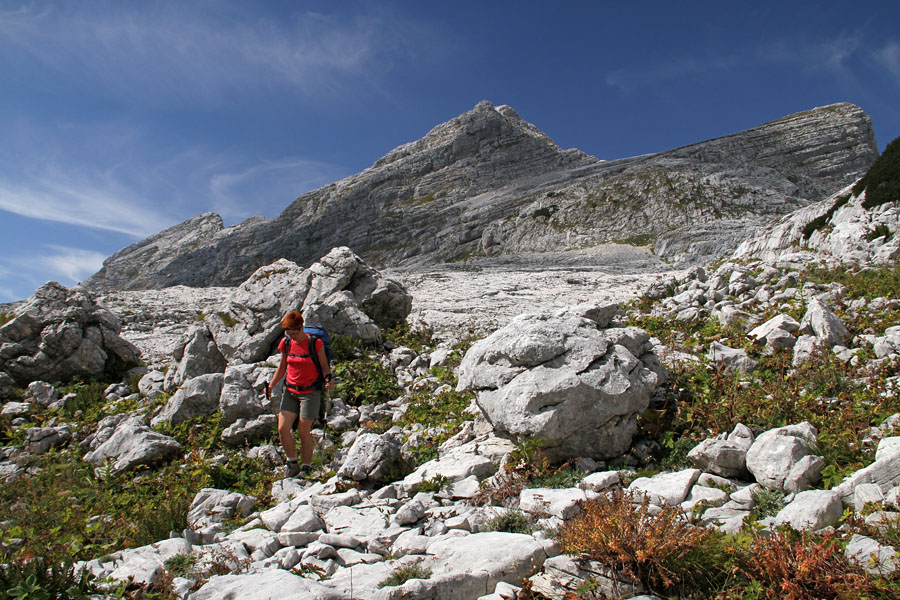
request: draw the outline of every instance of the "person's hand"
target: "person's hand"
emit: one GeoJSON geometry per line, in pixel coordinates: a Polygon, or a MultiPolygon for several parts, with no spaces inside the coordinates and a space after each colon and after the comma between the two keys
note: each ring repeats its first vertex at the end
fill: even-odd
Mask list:
{"type": "Polygon", "coordinates": [[[332,374],[330,374],[326,376],[325,381],[325,388],[329,390],[333,389],[335,386],[335,382],[332,374]]]}

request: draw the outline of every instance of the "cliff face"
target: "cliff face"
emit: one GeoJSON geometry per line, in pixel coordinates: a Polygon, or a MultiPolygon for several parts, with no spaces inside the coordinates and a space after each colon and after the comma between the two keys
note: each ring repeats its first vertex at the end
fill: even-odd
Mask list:
{"type": "Polygon", "coordinates": [[[299,197],[280,215],[272,219],[255,218],[226,229],[214,214],[197,217],[113,254],[85,284],[96,289],[143,289],[180,284],[194,286],[235,285],[260,266],[283,257],[304,266],[336,246],[346,245],[375,267],[409,267],[481,256],[587,248],[611,241],[653,245],[656,254],[676,262],[697,262],[734,248],[755,225],[826,197],[861,176],[876,158],[877,149],[869,117],[855,105],[838,104],[799,113],[747,131],[658,154],[605,162],[575,150],[564,150],[509,108],[484,101],[468,112],[431,130],[424,138],[396,148],[365,171],[299,197]]]}

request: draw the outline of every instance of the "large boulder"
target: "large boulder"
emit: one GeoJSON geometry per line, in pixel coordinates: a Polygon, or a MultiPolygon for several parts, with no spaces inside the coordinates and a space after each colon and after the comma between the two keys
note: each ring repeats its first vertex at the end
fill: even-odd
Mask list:
{"type": "MultiPolygon", "coordinates": [[[[777,428],[764,432],[757,437],[746,452],[746,466],[757,482],[765,487],[781,491],[790,491],[788,483],[792,478],[792,471],[799,465],[805,464],[804,458],[812,454],[817,440],[817,431],[810,423],[803,423],[777,428]]],[[[799,474],[794,474],[793,479],[802,479],[799,474]]]]}
{"type": "Polygon", "coordinates": [[[219,406],[219,400],[223,387],[224,375],[219,373],[211,373],[191,379],[176,391],[159,414],[152,421],[152,426],[157,427],[165,423],[176,425],[197,416],[209,416],[216,412],[219,406]]]}
{"type": "Polygon", "coordinates": [[[232,366],[227,368],[225,372],[220,396],[218,400],[218,407],[222,415],[221,424],[226,427],[236,422],[240,419],[253,420],[262,415],[272,413],[271,400],[264,397],[264,390],[270,376],[270,370],[260,369],[254,364],[232,366]]]}
{"type": "Polygon", "coordinates": [[[351,336],[370,342],[381,342],[381,328],[393,326],[404,321],[411,309],[411,296],[397,283],[368,266],[347,247],[337,247],[306,270],[284,258],[259,269],[237,288],[216,313],[206,317],[206,323],[218,349],[229,364],[250,363],[266,359],[271,347],[281,334],[279,323],[286,313],[293,310],[301,311],[309,324],[323,326],[333,335],[351,336]]]}
{"type": "Polygon", "coordinates": [[[66,382],[74,377],[99,374],[111,368],[126,366],[139,360],[140,352],[134,345],[120,337],[121,323],[117,317],[97,303],[88,291],[78,287],[70,289],[51,281],[37,289],[34,295],[14,311],[14,317],[0,328],[0,369],[22,387],[33,381],[66,382]]]}
{"type": "Polygon", "coordinates": [[[349,478],[355,481],[389,482],[391,478],[402,470],[402,463],[401,442],[389,432],[382,435],[374,433],[361,433],[353,443],[343,464],[338,472],[340,476],[349,478]]]}
{"type": "Polygon", "coordinates": [[[745,478],[747,474],[746,461],[746,455],[754,440],[753,432],[743,424],[738,424],[730,434],[726,435],[722,434],[705,440],[693,448],[688,454],[688,458],[699,468],[707,472],[729,478],[745,478]]]}
{"type": "Polygon", "coordinates": [[[806,490],[797,494],[792,502],[779,511],[774,520],[774,525],[788,525],[797,530],[817,530],[827,527],[837,526],[843,514],[843,509],[840,494],[833,490],[806,490]]]}
{"type": "Polygon", "coordinates": [[[822,342],[829,347],[837,345],[844,345],[851,337],[849,331],[840,319],[829,308],[820,298],[813,298],[809,301],[807,310],[799,326],[799,333],[806,335],[814,335],[822,342]]]}
{"type": "Polygon", "coordinates": [[[193,378],[208,374],[224,372],[227,363],[225,358],[219,350],[206,324],[200,324],[191,328],[175,351],[174,358],[178,361],[176,367],[168,372],[165,377],[164,389],[171,393],[185,382],[193,378]]]}
{"type": "Polygon", "coordinates": [[[257,507],[256,498],[231,491],[212,488],[203,488],[195,496],[188,511],[187,523],[190,528],[196,530],[218,524],[230,519],[246,517],[257,507]]]}
{"type": "MultiPolygon", "coordinates": [[[[478,406],[495,429],[516,439],[539,438],[547,455],[552,459],[583,457],[606,459],[620,455],[629,449],[635,429],[637,416],[646,410],[651,396],[665,377],[665,372],[652,352],[648,333],[635,327],[606,327],[606,319],[594,321],[571,310],[557,315],[522,315],[470,348],[460,366],[458,390],[476,390],[478,406]]],[[[586,310],[582,314],[596,314],[586,310]]]]}
{"type": "Polygon", "coordinates": [[[103,466],[108,460],[112,472],[116,474],[126,472],[140,465],[152,465],[169,459],[181,453],[181,446],[175,439],[152,430],[135,418],[128,418],[121,422],[110,437],[96,448],[85,455],[84,460],[98,467],[103,466]]]}

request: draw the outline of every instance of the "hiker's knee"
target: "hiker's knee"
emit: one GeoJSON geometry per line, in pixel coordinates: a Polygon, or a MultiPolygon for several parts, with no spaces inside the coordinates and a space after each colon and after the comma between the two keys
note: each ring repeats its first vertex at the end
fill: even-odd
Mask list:
{"type": "Polygon", "coordinates": [[[290,413],[282,412],[278,416],[278,431],[280,435],[290,435],[292,428],[296,415],[290,413]]]}

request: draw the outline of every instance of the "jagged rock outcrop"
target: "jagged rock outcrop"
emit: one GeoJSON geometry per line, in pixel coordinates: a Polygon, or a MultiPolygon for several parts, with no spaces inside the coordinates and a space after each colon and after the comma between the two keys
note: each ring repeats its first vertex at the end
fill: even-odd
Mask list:
{"type": "Polygon", "coordinates": [[[798,210],[785,217],[773,226],[760,230],[739,245],[733,255],[735,259],[744,260],[752,258],[796,264],[818,260],[857,265],[890,263],[900,255],[900,220],[900,195],[896,201],[867,208],[865,204],[865,192],[854,196],[849,186],[832,196],[813,205],[798,210]]]}
{"type": "Polygon", "coordinates": [[[150,429],[137,418],[127,418],[118,424],[108,438],[84,456],[84,460],[101,468],[108,460],[112,474],[126,473],[138,465],[153,465],[168,460],[181,452],[181,446],[175,439],[150,429]]]}
{"type": "Polygon", "coordinates": [[[243,365],[265,360],[282,332],[279,325],[284,315],[293,309],[302,312],[307,323],[324,327],[333,335],[351,336],[369,342],[381,342],[381,328],[402,323],[411,310],[411,298],[401,285],[368,266],[345,246],[333,249],[306,270],[284,258],[257,270],[225,299],[214,314],[204,315],[204,320],[187,334],[176,350],[177,366],[166,377],[166,390],[172,390],[190,378],[213,372],[222,372],[227,365],[243,365]]]}
{"type": "Polygon", "coordinates": [[[900,138],[890,143],[864,176],[852,186],[848,186],[822,201],[788,215],[771,227],[759,230],[740,245],[734,255],[737,259],[758,258],[765,260],[800,263],[814,259],[853,265],[884,264],[894,260],[900,253],[900,236],[895,235],[900,226],[900,138]]]}
{"type": "Polygon", "coordinates": [[[181,255],[213,242],[225,229],[222,218],[214,213],[205,213],[189,219],[118,251],[107,259],[100,271],[84,282],[86,286],[97,289],[138,289],[167,287],[178,282],[168,283],[158,281],[158,274],[162,271],[174,260],[181,255]]]}
{"type": "Polygon", "coordinates": [[[96,375],[117,366],[121,367],[137,361],[141,354],[135,346],[120,337],[121,323],[116,316],[96,303],[91,293],[82,288],[69,289],[55,282],[49,282],[36,290],[34,295],[16,310],[12,319],[0,327],[0,369],[19,385],[26,386],[34,381],[68,382],[72,377],[96,375]]]}
{"type": "Polygon", "coordinates": [[[136,289],[178,285],[236,285],[260,266],[282,257],[304,266],[336,245],[347,245],[373,266],[411,266],[509,253],[558,251],[620,241],[636,244],[655,243],[656,254],[675,260],[700,261],[737,246],[753,225],[823,198],[862,175],[878,154],[869,117],[855,105],[837,104],[810,110],[740,133],[657,154],[604,162],[576,150],[563,150],[507,106],[495,106],[485,100],[470,111],[435,128],[423,138],[395,149],[363,172],[301,196],[280,215],[272,219],[255,218],[225,229],[214,215],[203,215],[115,253],[85,285],[98,289],[136,289]],[[172,242],[174,250],[159,251],[163,241],[172,242]]]}

